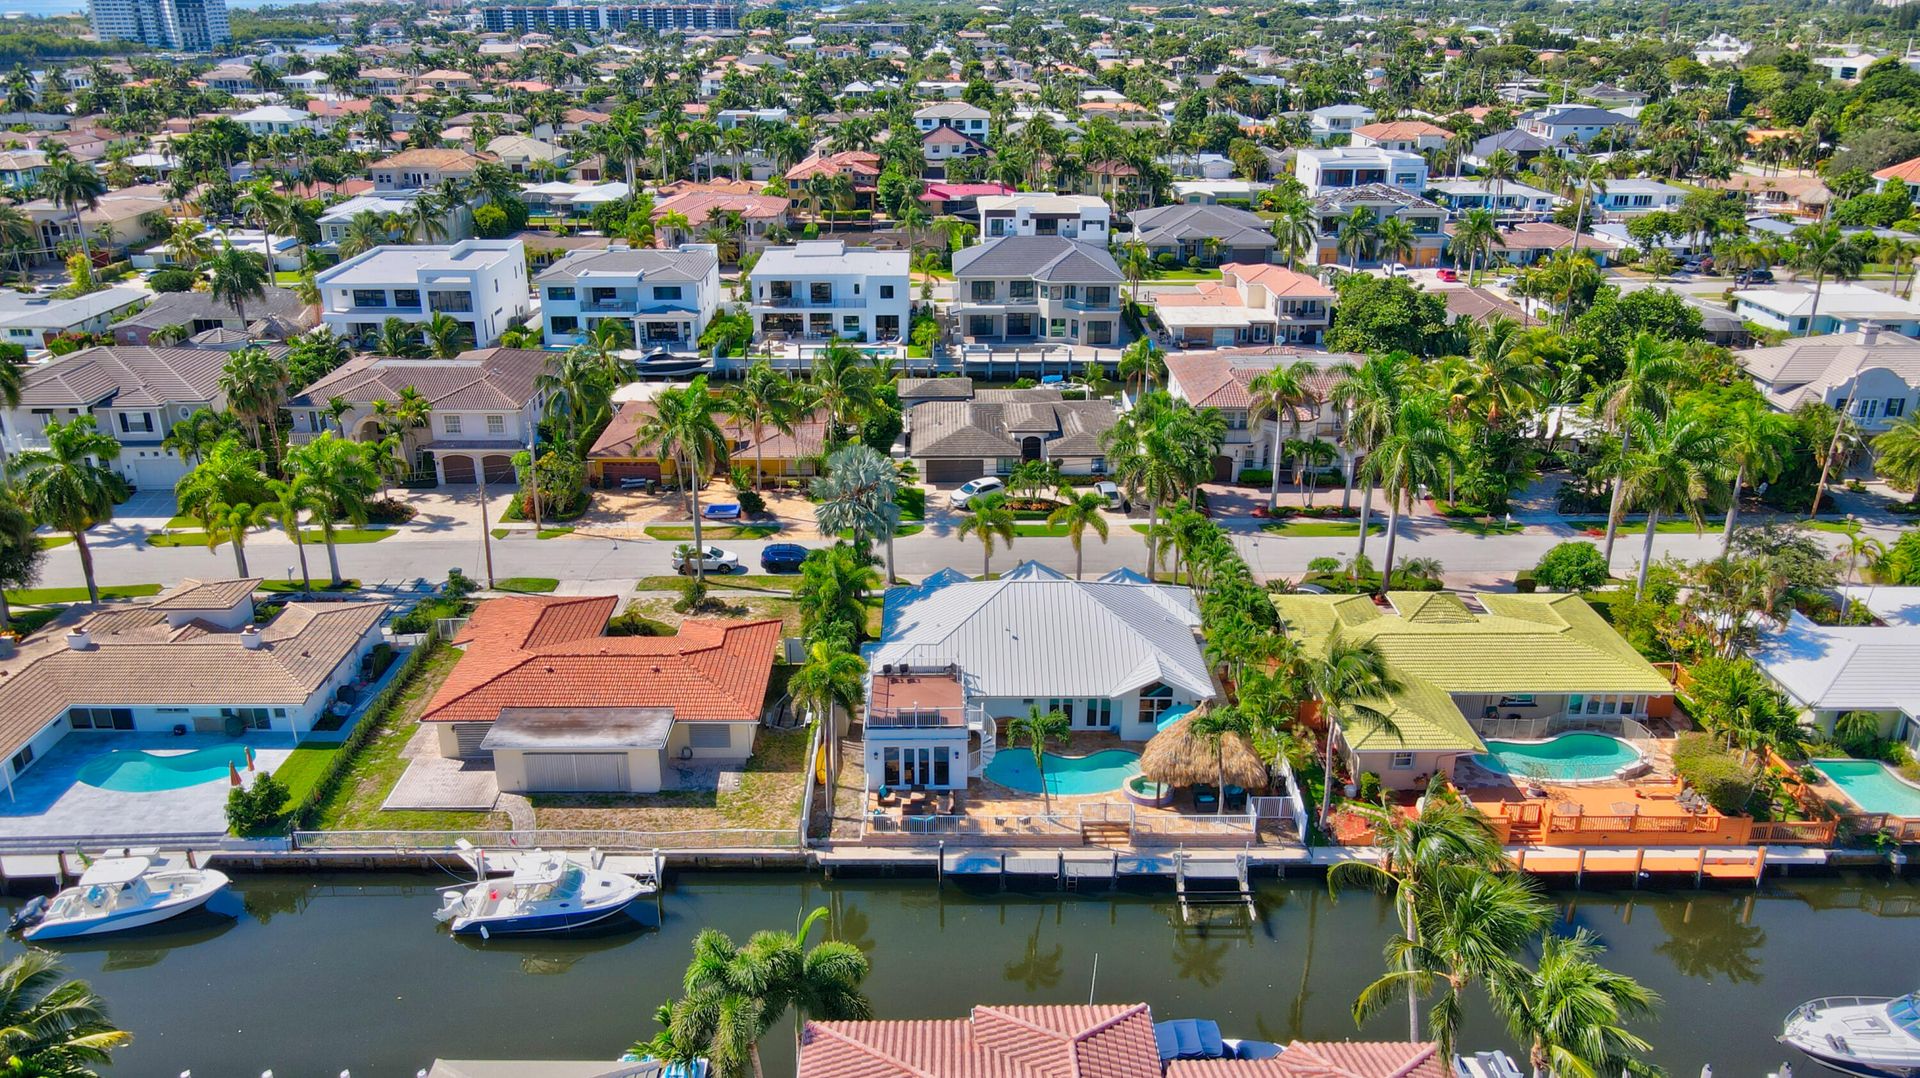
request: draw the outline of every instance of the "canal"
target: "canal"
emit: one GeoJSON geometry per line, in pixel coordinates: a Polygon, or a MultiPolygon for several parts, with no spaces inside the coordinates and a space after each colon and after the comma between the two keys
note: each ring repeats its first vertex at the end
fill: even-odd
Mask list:
{"type": "MultiPolygon", "coordinates": [[[[674,995],[696,931],[712,925],[743,939],[758,927],[792,927],[802,910],[828,905],[838,934],[870,951],[874,969],[867,988],[881,1017],[953,1017],[982,1002],[1148,1001],[1158,1017],[1210,1016],[1231,1036],[1276,1040],[1354,1037],[1349,1004],[1380,966],[1380,947],[1390,930],[1385,902],[1369,892],[1330,897],[1320,880],[1270,881],[1260,888],[1255,920],[1182,929],[1171,895],[974,894],[924,881],[825,881],[802,875],[699,874],[672,878],[661,929],[595,940],[467,943],[447,937],[430,919],[444,876],[342,875],[241,877],[244,917],[161,935],[63,949],[71,969],[107,996],[115,1018],[137,1038],[112,1069],[114,1075],[251,1077],[270,1067],[277,1077],[411,1076],[435,1057],[611,1058],[651,1029],[652,1009],[674,995]]],[[[1591,929],[1609,946],[1609,963],[1655,988],[1666,999],[1657,1020],[1642,1026],[1671,1075],[1690,1078],[1709,1062],[1721,1078],[1765,1075],[1790,1054],[1772,1039],[1785,1012],[1807,997],[1826,994],[1897,994],[1920,986],[1920,885],[1868,875],[1770,882],[1763,890],[1556,892],[1564,925],[1591,929]]],[[[1485,1010],[1474,1011],[1463,1045],[1505,1046],[1503,1031],[1485,1010]]],[[[790,1026],[766,1042],[768,1075],[792,1074],[790,1026]]],[[[1361,1032],[1376,1037],[1405,1037],[1404,1008],[1361,1032]]]]}

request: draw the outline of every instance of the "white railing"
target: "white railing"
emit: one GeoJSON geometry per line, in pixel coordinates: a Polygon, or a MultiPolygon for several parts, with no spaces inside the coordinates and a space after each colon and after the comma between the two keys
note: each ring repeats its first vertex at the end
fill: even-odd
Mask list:
{"type": "Polygon", "coordinates": [[[721,829],[676,831],[572,830],[539,829],[524,831],[438,831],[378,830],[356,831],[295,831],[292,837],[294,849],[306,851],[352,851],[402,853],[435,853],[456,851],[460,839],[482,849],[587,849],[634,851],[739,848],[791,848],[797,846],[797,832],[787,829],[721,829]]]}
{"type": "Polygon", "coordinates": [[[888,813],[869,813],[863,821],[863,834],[870,836],[898,835],[939,838],[1019,838],[1052,837],[1079,843],[1081,830],[1080,814],[978,816],[937,814],[915,815],[896,815],[888,813]]]}
{"type": "Polygon", "coordinates": [[[1628,740],[1651,740],[1652,734],[1643,724],[1628,716],[1614,715],[1561,714],[1524,717],[1497,717],[1480,719],[1475,726],[1483,737],[1501,740],[1539,740],[1570,732],[1591,732],[1602,733],[1628,740]]]}

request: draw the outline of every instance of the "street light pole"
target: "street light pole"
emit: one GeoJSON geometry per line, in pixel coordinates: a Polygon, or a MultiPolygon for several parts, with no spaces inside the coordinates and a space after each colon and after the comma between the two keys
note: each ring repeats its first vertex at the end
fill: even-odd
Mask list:
{"type": "Polygon", "coordinates": [[[495,582],[491,546],[490,528],[487,516],[487,485],[484,459],[478,462],[479,480],[478,494],[481,526],[480,535],[483,547],[483,557],[487,587],[492,590],[495,582]]]}

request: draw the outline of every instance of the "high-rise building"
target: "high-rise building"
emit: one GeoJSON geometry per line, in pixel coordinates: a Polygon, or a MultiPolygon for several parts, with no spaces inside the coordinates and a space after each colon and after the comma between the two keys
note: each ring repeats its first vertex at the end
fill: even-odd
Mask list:
{"type": "Polygon", "coordinates": [[[197,52],[208,51],[232,41],[225,0],[90,0],[90,20],[95,33],[103,40],[132,40],[158,48],[197,52]]]}
{"type": "Polygon", "coordinates": [[[519,32],[581,30],[593,32],[618,32],[631,28],[657,31],[731,29],[738,28],[738,5],[730,0],[665,2],[633,4],[562,4],[550,6],[517,5],[488,7],[481,10],[484,29],[489,32],[519,32]]]}

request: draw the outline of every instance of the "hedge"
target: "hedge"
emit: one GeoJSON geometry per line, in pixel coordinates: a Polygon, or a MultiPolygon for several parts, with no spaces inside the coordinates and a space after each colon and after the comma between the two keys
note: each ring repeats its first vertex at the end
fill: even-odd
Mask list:
{"type": "MultiPolygon", "coordinates": [[[[319,764],[307,790],[296,797],[288,818],[294,829],[310,828],[318,821],[321,807],[339,785],[350,762],[382,728],[391,709],[410,685],[428,656],[440,646],[438,638],[430,638],[412,649],[396,674],[369,703],[359,722],[344,741],[319,764]]],[[[295,779],[307,780],[304,770],[296,768],[295,779]]],[[[296,749],[287,764],[293,764],[302,750],[296,749]]]]}
{"type": "Polygon", "coordinates": [[[1264,486],[1271,484],[1273,476],[1271,469],[1251,468],[1241,468],[1237,482],[1241,485],[1264,486]]]}
{"type": "Polygon", "coordinates": [[[1710,735],[1693,732],[1679,735],[1671,758],[1679,776],[1723,815],[1741,814],[1752,795],[1757,779],[1754,773],[1741,766],[1737,757],[1728,752],[1710,735]]]}

